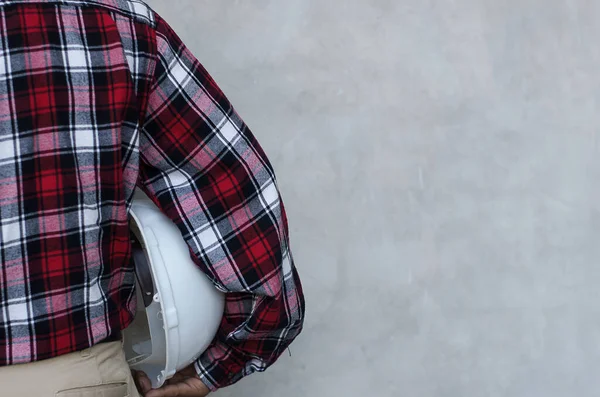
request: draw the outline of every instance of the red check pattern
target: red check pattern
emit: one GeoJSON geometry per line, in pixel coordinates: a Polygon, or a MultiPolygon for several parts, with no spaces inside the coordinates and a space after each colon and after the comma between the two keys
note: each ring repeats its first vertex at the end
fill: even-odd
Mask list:
{"type": "Polygon", "coordinates": [[[273,170],[259,144],[208,73],[165,22],[140,0],[0,0],[0,366],[46,359],[85,348],[114,337],[131,322],[136,307],[129,235],[128,214],[135,188],[141,188],[178,226],[189,246],[192,258],[220,290],[227,292],[225,314],[215,340],[195,364],[199,375],[212,390],[226,386],[253,372],[266,370],[301,331],[304,317],[304,302],[300,283],[289,249],[287,220],[273,170]]]}

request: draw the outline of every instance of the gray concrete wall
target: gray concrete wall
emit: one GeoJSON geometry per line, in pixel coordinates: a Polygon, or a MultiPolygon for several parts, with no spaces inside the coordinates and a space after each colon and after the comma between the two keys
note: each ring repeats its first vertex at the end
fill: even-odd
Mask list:
{"type": "Polygon", "coordinates": [[[308,308],[306,329],[291,351],[266,373],[252,376],[235,386],[216,393],[216,397],[385,396],[453,397],[476,396],[600,396],[600,197],[599,126],[600,76],[600,2],[584,0],[410,0],[257,0],[251,1],[155,0],[147,1],[169,21],[220,84],[262,143],[275,166],[290,218],[293,249],[304,284],[308,308]]]}

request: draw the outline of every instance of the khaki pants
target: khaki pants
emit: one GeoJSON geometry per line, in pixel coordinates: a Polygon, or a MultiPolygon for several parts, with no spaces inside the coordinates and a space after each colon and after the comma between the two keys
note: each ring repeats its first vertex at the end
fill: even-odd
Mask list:
{"type": "Polygon", "coordinates": [[[0,396],[47,397],[139,397],[122,348],[122,342],[112,342],[102,343],[85,350],[34,363],[10,366],[0,367],[0,396]]]}

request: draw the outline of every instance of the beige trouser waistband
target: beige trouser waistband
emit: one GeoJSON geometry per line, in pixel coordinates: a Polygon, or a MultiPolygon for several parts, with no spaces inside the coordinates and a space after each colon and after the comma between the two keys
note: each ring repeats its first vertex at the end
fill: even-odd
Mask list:
{"type": "Polygon", "coordinates": [[[0,396],[54,397],[139,397],[126,361],[121,342],[109,342],[99,344],[91,348],[81,351],[34,363],[10,366],[0,367],[0,396]]]}

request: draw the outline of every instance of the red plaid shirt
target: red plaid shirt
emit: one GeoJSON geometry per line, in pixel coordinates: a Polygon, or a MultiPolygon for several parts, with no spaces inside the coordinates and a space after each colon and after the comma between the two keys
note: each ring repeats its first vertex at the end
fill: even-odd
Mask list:
{"type": "Polygon", "coordinates": [[[131,322],[135,311],[134,279],[129,234],[128,213],[135,188],[141,188],[179,227],[197,264],[226,296],[225,313],[217,337],[195,365],[203,381],[212,389],[228,385],[253,372],[265,370],[300,332],[305,312],[301,287],[288,246],[288,227],[273,171],[259,144],[213,80],[168,25],[141,0],[0,0],[0,366],[46,359],[86,348],[116,335],[131,322]]]}

